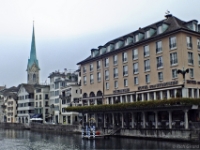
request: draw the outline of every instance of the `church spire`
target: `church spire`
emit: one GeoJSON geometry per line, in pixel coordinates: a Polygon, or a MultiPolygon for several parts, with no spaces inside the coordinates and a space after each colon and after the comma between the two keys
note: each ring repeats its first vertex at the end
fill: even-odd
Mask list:
{"type": "Polygon", "coordinates": [[[34,63],[36,66],[36,68],[37,66],[39,70],[39,66],[36,53],[36,49],[35,38],[34,23],[34,20],[33,22],[33,26],[32,39],[31,46],[30,59],[29,58],[28,63],[27,70],[31,68],[34,63]]]}
{"type": "Polygon", "coordinates": [[[34,22],[33,21],[33,25],[32,40],[31,45],[30,58],[28,60],[27,71],[26,69],[27,73],[27,80],[28,84],[39,84],[39,69],[40,71],[39,64],[37,58],[36,51],[35,36],[34,26],[34,22]]]}

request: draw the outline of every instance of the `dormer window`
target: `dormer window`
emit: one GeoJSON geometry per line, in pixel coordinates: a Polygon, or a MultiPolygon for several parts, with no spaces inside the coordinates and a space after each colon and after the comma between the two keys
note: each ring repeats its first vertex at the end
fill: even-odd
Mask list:
{"type": "Polygon", "coordinates": [[[193,27],[194,31],[198,31],[197,28],[198,30],[197,25],[196,23],[195,23],[193,23],[193,27]]]}
{"type": "Polygon", "coordinates": [[[138,42],[139,40],[139,35],[137,33],[134,37],[135,42],[138,42]]]}
{"type": "Polygon", "coordinates": [[[149,38],[150,36],[150,30],[147,30],[145,33],[145,38],[149,38]]]}
{"type": "Polygon", "coordinates": [[[157,30],[157,34],[161,34],[162,32],[162,25],[160,25],[157,30]]]}
{"type": "Polygon", "coordinates": [[[121,48],[123,42],[121,41],[119,41],[115,43],[115,49],[117,49],[121,48]]]}
{"type": "Polygon", "coordinates": [[[95,54],[93,50],[91,56],[94,57],[95,57],[95,54]]]}
{"type": "Polygon", "coordinates": [[[113,47],[113,45],[111,44],[107,46],[106,51],[107,52],[108,52],[112,51],[113,47]]]}
{"type": "Polygon", "coordinates": [[[124,46],[125,46],[129,45],[132,41],[132,39],[133,38],[129,37],[125,40],[124,46]]]}

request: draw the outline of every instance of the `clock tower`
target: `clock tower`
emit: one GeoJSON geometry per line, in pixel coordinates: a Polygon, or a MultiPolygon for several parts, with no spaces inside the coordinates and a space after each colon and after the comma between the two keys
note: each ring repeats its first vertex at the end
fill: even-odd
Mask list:
{"type": "Polygon", "coordinates": [[[32,41],[31,46],[30,59],[28,59],[27,72],[27,83],[30,84],[39,84],[39,72],[40,70],[39,65],[36,54],[36,49],[35,38],[34,27],[34,23],[33,26],[32,41]]]}

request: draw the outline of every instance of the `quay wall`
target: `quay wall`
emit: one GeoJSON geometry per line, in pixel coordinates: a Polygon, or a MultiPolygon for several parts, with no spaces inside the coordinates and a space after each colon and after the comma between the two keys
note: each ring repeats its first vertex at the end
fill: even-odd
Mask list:
{"type": "Polygon", "coordinates": [[[7,129],[28,129],[26,125],[21,123],[0,123],[0,128],[7,129]]]}
{"type": "MultiPolygon", "coordinates": [[[[200,132],[198,131],[188,130],[182,129],[120,129],[120,130],[116,132],[113,136],[126,137],[143,138],[157,139],[170,140],[190,141],[199,141],[200,139],[200,132]]],[[[97,130],[101,132],[99,133],[108,134],[112,132],[112,129],[108,129],[104,128],[105,129],[99,129],[97,130]]]]}
{"type": "Polygon", "coordinates": [[[34,131],[50,132],[63,133],[67,133],[71,132],[76,133],[81,133],[81,126],[77,125],[65,125],[49,124],[43,124],[35,123],[31,123],[30,125],[30,129],[34,131]]]}

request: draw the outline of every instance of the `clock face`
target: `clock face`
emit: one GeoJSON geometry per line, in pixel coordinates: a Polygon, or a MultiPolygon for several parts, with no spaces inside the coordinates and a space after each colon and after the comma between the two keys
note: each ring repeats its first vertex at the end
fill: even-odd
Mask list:
{"type": "Polygon", "coordinates": [[[33,65],[30,70],[32,72],[36,72],[37,70],[36,66],[34,65],[33,65]]]}

